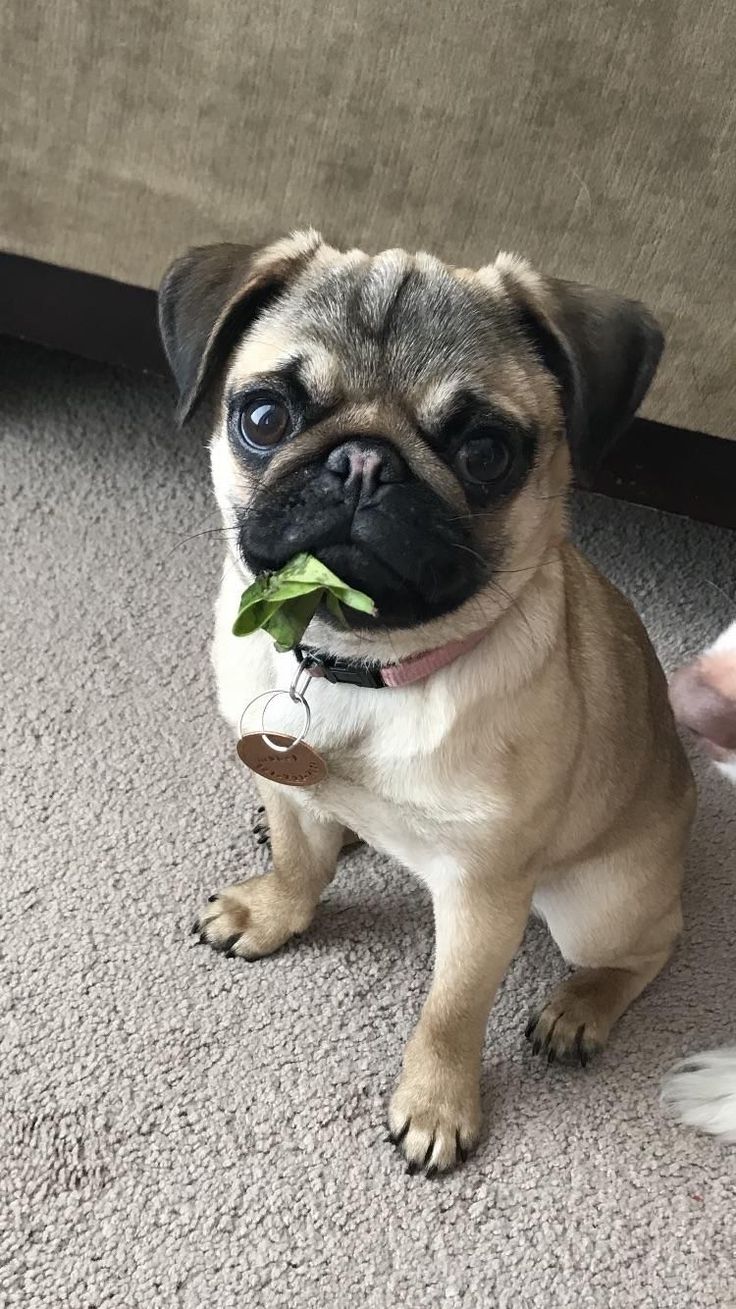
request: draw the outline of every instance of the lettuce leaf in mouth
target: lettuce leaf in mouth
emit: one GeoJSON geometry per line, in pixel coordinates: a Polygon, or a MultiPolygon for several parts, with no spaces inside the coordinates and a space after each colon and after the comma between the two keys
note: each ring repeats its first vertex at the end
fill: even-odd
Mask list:
{"type": "Polygon", "coordinates": [[[239,611],[232,628],[235,636],[246,636],[259,629],[267,631],[280,651],[290,650],[297,645],[323,599],[331,614],[345,624],[343,606],[374,616],[377,609],[370,597],[346,584],[311,554],[299,553],[277,572],[260,574],[242,594],[239,611]]]}

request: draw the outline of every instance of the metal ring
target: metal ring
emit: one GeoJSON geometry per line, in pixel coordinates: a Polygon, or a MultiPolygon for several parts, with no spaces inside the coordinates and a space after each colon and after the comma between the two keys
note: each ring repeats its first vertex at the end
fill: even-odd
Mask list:
{"type": "Polygon", "coordinates": [[[291,695],[291,691],[278,689],[264,692],[256,696],[247,704],[242,712],[239,722],[239,733],[243,735],[243,721],[250,708],[260,700],[268,700],[262,711],[261,724],[261,735],[265,744],[276,753],[285,754],[304,741],[309,731],[311,720],[311,710],[306,700],[302,694],[291,695]],[[287,745],[281,745],[270,738],[265,727],[265,716],[272,701],[282,695],[286,695],[292,703],[300,704],[304,714],[304,721],[299,735],[287,745]]]}
{"type": "Polygon", "coordinates": [[[311,676],[309,669],[312,663],[311,656],[304,656],[299,664],[288,693],[294,702],[298,702],[304,699],[303,692],[299,692],[299,682],[303,675],[305,676],[305,681],[309,681],[311,676]]]}

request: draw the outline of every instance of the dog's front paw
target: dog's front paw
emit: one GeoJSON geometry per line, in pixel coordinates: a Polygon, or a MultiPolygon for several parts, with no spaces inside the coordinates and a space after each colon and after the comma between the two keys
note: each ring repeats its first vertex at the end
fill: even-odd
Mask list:
{"type": "Polygon", "coordinates": [[[449,1170],[464,1162],[478,1138],[481,1118],[479,1084],[476,1070],[465,1072],[461,1067],[453,1066],[430,1054],[419,1057],[408,1052],[403,1073],[389,1105],[389,1139],[403,1154],[407,1161],[409,1173],[425,1172],[430,1178],[449,1170]]]}
{"type": "Polygon", "coordinates": [[[270,873],[234,885],[211,897],[193,927],[193,932],[198,933],[201,942],[228,956],[254,960],[274,952],[292,936],[306,929],[313,915],[313,907],[299,904],[291,897],[285,894],[274,874],[270,873]]]}

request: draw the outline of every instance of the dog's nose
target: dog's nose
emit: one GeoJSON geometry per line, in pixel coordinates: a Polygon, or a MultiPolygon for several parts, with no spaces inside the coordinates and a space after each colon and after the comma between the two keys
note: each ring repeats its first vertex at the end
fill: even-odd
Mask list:
{"type": "Polygon", "coordinates": [[[669,689],[670,699],[677,721],[714,745],[729,750],[736,750],[736,702],[727,695],[715,684],[716,678],[710,675],[707,657],[680,668],[672,676],[669,689]]]}
{"type": "Polygon", "coordinates": [[[344,481],[346,490],[357,492],[361,499],[371,498],[382,485],[403,481],[408,471],[400,455],[388,442],[359,439],[353,439],[342,444],[331,451],[326,462],[328,469],[344,481]]]}

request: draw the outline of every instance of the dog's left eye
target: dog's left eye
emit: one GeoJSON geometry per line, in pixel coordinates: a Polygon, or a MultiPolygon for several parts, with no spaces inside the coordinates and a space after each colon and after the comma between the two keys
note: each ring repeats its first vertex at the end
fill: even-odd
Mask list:
{"type": "Polygon", "coordinates": [[[277,445],[291,429],[291,416],[284,402],[278,396],[261,395],[248,401],[241,410],[239,423],[240,433],[245,443],[252,448],[261,450],[277,445]]]}
{"type": "Polygon", "coordinates": [[[511,451],[507,442],[502,436],[495,434],[470,438],[458,451],[455,462],[461,477],[468,483],[484,486],[499,480],[508,472],[512,461],[511,451]]]}

